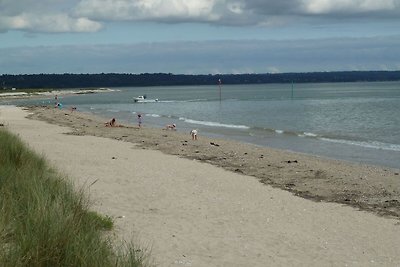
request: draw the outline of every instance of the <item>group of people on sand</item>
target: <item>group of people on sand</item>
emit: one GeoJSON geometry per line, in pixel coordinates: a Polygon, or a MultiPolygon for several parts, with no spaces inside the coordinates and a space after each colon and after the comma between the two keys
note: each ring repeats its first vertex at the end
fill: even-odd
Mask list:
{"type": "MultiPolygon", "coordinates": [[[[108,127],[124,127],[123,125],[119,124],[116,123],[116,119],[114,118],[113,118],[109,121],[105,122],[105,126],[108,127]]],[[[141,128],[142,126],[142,116],[143,115],[139,114],[137,116],[138,123],[138,127],[141,128]]]]}
{"type": "MultiPolygon", "coordinates": [[[[60,101],[59,103],[58,95],[55,95],[54,100],[55,100],[55,104],[54,107],[57,108],[62,109],[63,107],[62,103],[60,101]]],[[[76,106],[73,106],[69,107],[69,109],[71,112],[72,114],[72,112],[77,110],[76,106]]]]}
{"type": "MultiPolygon", "coordinates": [[[[108,127],[123,127],[123,125],[118,124],[117,125],[115,117],[110,120],[111,121],[105,122],[105,126],[108,127]]],[[[190,131],[190,134],[192,138],[192,140],[197,140],[198,129],[194,129],[190,131]]],[[[172,124],[167,124],[165,128],[167,130],[176,130],[176,124],[174,123],[172,124]]],[[[142,115],[139,113],[137,116],[138,127],[141,128],[142,126],[142,115]]]]}
{"type": "MultiPolygon", "coordinates": [[[[190,134],[192,138],[192,140],[197,140],[197,138],[198,130],[196,129],[194,129],[190,131],[190,134]]],[[[176,130],[176,124],[168,124],[167,126],[166,124],[166,129],[169,130],[176,130]]]]}

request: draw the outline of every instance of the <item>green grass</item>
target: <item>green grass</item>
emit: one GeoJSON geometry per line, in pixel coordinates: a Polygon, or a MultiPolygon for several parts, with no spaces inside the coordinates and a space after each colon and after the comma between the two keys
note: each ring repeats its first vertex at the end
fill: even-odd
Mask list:
{"type": "Polygon", "coordinates": [[[4,130],[0,130],[0,266],[133,266],[144,266],[147,257],[141,250],[136,248],[132,243],[128,243],[116,249],[114,245],[104,232],[113,228],[112,219],[89,210],[89,202],[82,191],[76,192],[72,184],[48,166],[44,158],[37,155],[27,148],[19,138],[4,130]]]}

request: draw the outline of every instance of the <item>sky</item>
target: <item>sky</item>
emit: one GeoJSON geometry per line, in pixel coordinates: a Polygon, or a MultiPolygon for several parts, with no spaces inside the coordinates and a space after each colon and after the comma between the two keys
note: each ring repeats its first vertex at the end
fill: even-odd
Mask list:
{"type": "Polygon", "coordinates": [[[379,70],[400,70],[400,0],[210,0],[0,0],[0,74],[73,73],[163,73],[186,74],[223,74],[340,71],[379,70]]]}

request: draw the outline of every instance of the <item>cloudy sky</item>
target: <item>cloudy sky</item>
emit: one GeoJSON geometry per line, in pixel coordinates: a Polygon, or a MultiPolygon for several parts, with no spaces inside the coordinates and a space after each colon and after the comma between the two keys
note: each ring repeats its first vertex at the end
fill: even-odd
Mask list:
{"type": "Polygon", "coordinates": [[[400,70],[400,0],[169,0],[0,0],[0,74],[41,73],[134,73],[157,72],[190,74],[302,72],[348,70],[400,70]]]}

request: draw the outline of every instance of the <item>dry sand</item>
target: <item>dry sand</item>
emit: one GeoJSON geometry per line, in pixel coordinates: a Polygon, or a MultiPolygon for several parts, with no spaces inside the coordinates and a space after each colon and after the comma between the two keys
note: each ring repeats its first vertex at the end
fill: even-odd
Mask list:
{"type": "Polygon", "coordinates": [[[130,127],[104,128],[104,120],[85,114],[49,108],[33,108],[27,111],[12,107],[0,107],[0,122],[13,132],[19,134],[32,148],[46,156],[51,163],[70,177],[80,186],[86,186],[94,202],[94,209],[116,218],[116,237],[129,239],[132,233],[144,245],[152,246],[152,258],[160,266],[400,266],[400,226],[399,222],[400,178],[397,170],[329,160],[292,153],[202,137],[197,141],[191,141],[189,135],[167,130],[130,127]],[[29,111],[30,117],[45,120],[53,124],[25,118],[29,111]],[[273,186],[263,185],[259,181],[273,186]]]}
{"type": "Polygon", "coordinates": [[[65,89],[61,90],[48,90],[41,89],[43,90],[31,89],[21,89],[24,91],[19,90],[0,92],[0,100],[11,100],[20,99],[37,98],[50,97],[52,98],[56,96],[63,96],[81,94],[94,94],[99,93],[110,92],[115,91],[115,89],[105,88],[95,88],[91,89],[77,89],[69,90],[65,89]]]}

